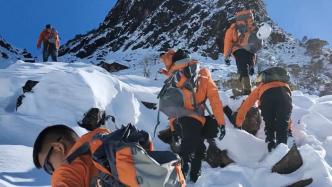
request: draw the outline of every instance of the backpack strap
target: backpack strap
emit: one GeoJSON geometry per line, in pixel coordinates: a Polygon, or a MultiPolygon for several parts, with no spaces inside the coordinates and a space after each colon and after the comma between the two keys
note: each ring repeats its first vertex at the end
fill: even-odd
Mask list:
{"type": "Polygon", "coordinates": [[[69,163],[71,163],[78,157],[82,155],[86,154],[90,152],[90,146],[88,142],[86,142],[81,145],[81,146],[68,156],[67,157],[65,160],[69,163]]]}

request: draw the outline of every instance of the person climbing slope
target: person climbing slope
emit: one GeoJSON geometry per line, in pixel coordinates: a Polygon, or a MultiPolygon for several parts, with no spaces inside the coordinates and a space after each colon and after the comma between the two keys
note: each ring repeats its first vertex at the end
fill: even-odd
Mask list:
{"type": "Polygon", "coordinates": [[[42,43],[43,45],[43,53],[42,51],[43,57],[43,61],[46,62],[47,62],[50,55],[52,59],[55,63],[57,60],[58,54],[58,50],[60,46],[60,42],[58,32],[49,24],[48,23],[45,27],[45,29],[41,32],[37,42],[37,47],[38,49],[41,48],[42,43]]]}
{"type": "MultiPolygon", "coordinates": [[[[161,61],[165,64],[166,68],[159,71],[168,77],[163,88],[159,94],[159,109],[169,117],[169,124],[173,133],[173,141],[176,142],[181,138],[181,143],[179,153],[183,161],[183,165],[182,170],[185,176],[190,172],[190,180],[196,182],[200,174],[202,161],[205,157],[206,149],[202,132],[205,126],[206,120],[204,113],[206,109],[205,103],[208,98],[216,121],[217,121],[214,138],[219,132],[219,139],[222,140],[225,135],[224,116],[222,103],[219,96],[218,89],[211,77],[211,75],[208,69],[199,67],[199,62],[192,59],[187,51],[180,49],[177,51],[170,49],[165,53],[160,54],[161,61]],[[191,162],[191,167],[188,166],[191,162]],[[194,154],[193,158],[190,157],[194,154]]],[[[211,138],[209,141],[213,141],[211,138]]]]}
{"type": "Polygon", "coordinates": [[[266,141],[268,145],[268,150],[271,152],[278,144],[282,143],[287,145],[288,132],[292,110],[292,104],[291,91],[290,87],[288,83],[290,79],[288,72],[284,69],[280,67],[274,67],[265,70],[259,74],[256,81],[258,85],[246,99],[242,104],[235,115],[235,122],[237,127],[241,127],[242,124],[249,109],[255,104],[258,99],[259,103],[259,107],[261,110],[261,114],[265,123],[265,127],[266,141]]]}

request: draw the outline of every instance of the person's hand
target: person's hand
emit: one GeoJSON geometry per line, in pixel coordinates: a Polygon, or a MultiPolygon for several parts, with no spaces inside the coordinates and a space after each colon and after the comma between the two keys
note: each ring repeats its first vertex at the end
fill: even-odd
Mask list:
{"type": "Polygon", "coordinates": [[[219,133],[220,131],[219,135],[218,139],[219,137],[219,140],[222,140],[224,137],[226,133],[225,126],[226,125],[221,125],[219,128],[219,133]]]}
{"type": "Polygon", "coordinates": [[[228,66],[232,65],[231,64],[230,62],[232,61],[230,60],[228,56],[226,59],[225,57],[225,64],[228,66]]]}

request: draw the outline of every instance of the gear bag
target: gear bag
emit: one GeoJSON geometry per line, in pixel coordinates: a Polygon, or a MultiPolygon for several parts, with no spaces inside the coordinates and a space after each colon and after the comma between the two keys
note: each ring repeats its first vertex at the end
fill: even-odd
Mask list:
{"type": "Polygon", "coordinates": [[[238,44],[240,48],[243,48],[250,52],[254,54],[259,51],[262,47],[263,45],[263,41],[257,37],[257,30],[254,25],[254,19],[253,14],[251,10],[244,10],[236,13],[236,17],[235,28],[237,32],[237,39],[238,37],[237,46],[238,44]]]}
{"type": "Polygon", "coordinates": [[[181,70],[175,71],[166,81],[165,79],[164,85],[158,95],[159,102],[159,106],[157,120],[157,124],[155,128],[154,135],[155,135],[157,128],[160,123],[159,117],[161,111],[163,113],[170,118],[178,118],[195,114],[200,114],[203,112],[198,110],[197,104],[195,100],[195,89],[197,86],[198,75],[199,69],[199,64],[190,64],[181,70]],[[184,107],[185,101],[183,93],[181,89],[176,86],[180,79],[183,74],[187,79],[183,86],[185,88],[192,92],[192,103],[194,107],[194,110],[189,110],[184,107]]]}
{"type": "Polygon", "coordinates": [[[86,114],[85,112],[83,119],[79,122],[76,123],[81,127],[84,128],[89,131],[93,131],[94,129],[98,128],[102,125],[104,125],[106,120],[107,120],[109,116],[106,116],[106,112],[103,110],[98,109],[100,108],[91,108],[86,114]]]}
{"type": "Polygon", "coordinates": [[[290,75],[288,71],[284,68],[280,67],[274,67],[267,69],[259,73],[258,77],[262,78],[261,79],[261,82],[266,83],[272,82],[274,81],[278,81],[286,83],[289,83],[290,81],[290,75]]]}
{"type": "Polygon", "coordinates": [[[67,157],[67,161],[70,163],[83,154],[90,154],[96,167],[100,172],[98,179],[100,184],[103,186],[110,186],[123,187],[127,186],[134,187],[150,187],[154,186],[177,187],[185,187],[185,181],[181,169],[180,158],[175,154],[169,151],[152,151],[152,146],[147,146],[149,143],[149,136],[147,132],[137,130],[134,125],[129,124],[111,133],[106,133],[102,134],[98,133],[89,141],[84,143],[75,151],[67,157]]]}

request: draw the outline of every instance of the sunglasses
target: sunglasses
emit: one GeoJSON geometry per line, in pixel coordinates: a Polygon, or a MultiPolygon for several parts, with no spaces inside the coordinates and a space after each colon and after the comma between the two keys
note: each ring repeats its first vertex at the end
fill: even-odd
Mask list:
{"type": "MultiPolygon", "coordinates": [[[[49,150],[46,156],[44,163],[43,168],[47,174],[48,173],[50,175],[52,175],[54,171],[54,167],[53,167],[52,163],[50,163],[49,159],[51,154],[52,154],[53,149],[53,145],[49,150]]],[[[57,139],[56,142],[58,142],[63,138],[61,137],[57,139]]]]}

